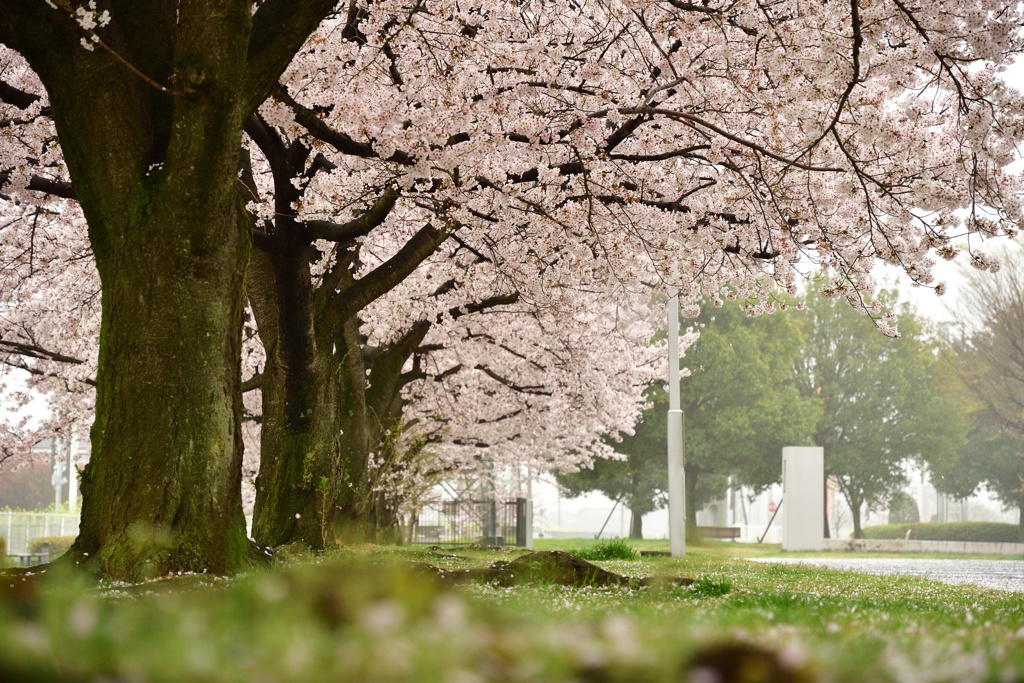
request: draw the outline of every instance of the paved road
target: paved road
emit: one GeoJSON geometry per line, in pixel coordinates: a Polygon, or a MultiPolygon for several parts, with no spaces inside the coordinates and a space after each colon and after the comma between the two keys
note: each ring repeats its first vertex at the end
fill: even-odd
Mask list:
{"type": "Polygon", "coordinates": [[[769,562],[811,564],[837,569],[846,569],[868,573],[919,576],[954,584],[971,583],[990,588],[1016,592],[1024,592],[1024,561],[1011,560],[932,559],[871,558],[756,558],[760,561],[769,562]]]}

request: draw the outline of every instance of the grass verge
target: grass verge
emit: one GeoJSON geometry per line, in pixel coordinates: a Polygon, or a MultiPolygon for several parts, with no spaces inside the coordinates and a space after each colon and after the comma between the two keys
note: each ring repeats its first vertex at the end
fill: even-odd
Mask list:
{"type": "Polygon", "coordinates": [[[0,680],[25,681],[413,681],[469,683],[475,681],[988,681],[1024,679],[1024,595],[903,577],[878,577],[806,566],[766,565],[730,558],[717,546],[690,549],[686,558],[651,557],[597,562],[606,569],[631,576],[691,576],[692,586],[637,589],[537,585],[502,588],[485,584],[445,591],[410,565],[428,563],[450,569],[481,567],[516,556],[515,552],[363,548],[337,556],[226,580],[193,575],[139,586],[87,587],[68,576],[5,583],[0,604],[0,680]]]}

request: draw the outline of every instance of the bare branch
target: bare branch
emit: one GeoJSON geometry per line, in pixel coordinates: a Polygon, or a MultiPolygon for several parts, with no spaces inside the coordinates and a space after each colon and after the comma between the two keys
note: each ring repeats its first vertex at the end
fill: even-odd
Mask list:
{"type": "Polygon", "coordinates": [[[311,220],[304,223],[307,233],[311,239],[322,239],[342,243],[347,243],[366,235],[384,222],[396,204],[400,194],[395,186],[389,185],[382,194],[366,212],[353,220],[340,224],[324,220],[311,220]]]}
{"type": "Polygon", "coordinates": [[[57,179],[46,178],[46,177],[35,175],[31,177],[28,186],[29,190],[37,191],[62,198],[75,200],[77,197],[71,182],[57,179]]]}

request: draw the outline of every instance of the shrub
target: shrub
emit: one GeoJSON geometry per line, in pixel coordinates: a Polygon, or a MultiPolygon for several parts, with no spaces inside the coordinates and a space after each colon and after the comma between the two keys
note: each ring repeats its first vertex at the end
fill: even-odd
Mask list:
{"type": "Polygon", "coordinates": [[[634,560],[638,558],[638,552],[631,546],[623,540],[619,539],[608,540],[601,542],[590,548],[580,550],[575,552],[578,557],[590,561],[617,560],[634,560]]]}
{"type": "Polygon", "coordinates": [[[44,552],[44,546],[48,544],[51,559],[63,554],[68,550],[75,540],[77,536],[55,536],[53,537],[41,537],[30,540],[27,545],[27,549],[29,553],[40,553],[44,552]]]}
{"type": "Polygon", "coordinates": [[[1019,542],[1019,530],[1017,525],[1012,524],[988,522],[952,522],[943,523],[891,524],[864,528],[864,538],[869,539],[900,539],[969,542],[1019,542]]]}
{"type": "Polygon", "coordinates": [[[721,577],[703,577],[698,579],[690,586],[690,590],[700,595],[708,597],[715,597],[728,594],[732,589],[732,584],[727,578],[721,577]]]}
{"type": "Polygon", "coordinates": [[[921,521],[917,504],[911,496],[905,492],[900,491],[893,494],[889,501],[889,521],[890,525],[919,523],[921,521]]]}

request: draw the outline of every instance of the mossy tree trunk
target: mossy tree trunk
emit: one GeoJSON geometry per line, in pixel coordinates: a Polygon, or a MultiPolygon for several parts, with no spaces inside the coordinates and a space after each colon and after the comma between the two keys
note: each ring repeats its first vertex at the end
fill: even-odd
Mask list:
{"type": "MultiPolygon", "coordinates": [[[[410,324],[402,335],[385,347],[369,347],[356,334],[358,319],[354,317],[347,324],[343,336],[347,348],[353,348],[344,357],[345,367],[341,374],[343,389],[342,422],[347,433],[359,439],[342,439],[341,476],[338,493],[336,529],[339,537],[348,540],[380,540],[393,537],[399,522],[397,507],[400,501],[388,492],[387,476],[401,476],[408,458],[418,456],[425,444],[403,444],[398,441],[404,428],[402,390],[411,382],[422,377],[417,354],[432,325],[431,320],[421,320],[410,324]]],[[[519,296],[515,293],[495,296],[451,309],[447,313],[452,319],[516,302],[519,296]]],[[[407,262],[404,266],[410,273],[414,267],[407,262]]]]}
{"type": "Polygon", "coordinates": [[[296,261],[285,258],[275,262],[286,266],[275,268],[271,260],[259,253],[253,260],[250,298],[268,359],[261,382],[263,412],[260,471],[258,476],[253,532],[258,543],[274,546],[300,541],[317,550],[331,544],[336,533],[350,540],[368,537],[376,497],[369,475],[371,453],[382,452],[386,435],[401,417],[400,392],[405,381],[400,370],[425,333],[425,327],[386,350],[366,350],[357,316],[339,321],[338,310],[330,301],[316,303],[308,269],[296,278],[287,265],[296,261]],[[282,270],[288,271],[289,286],[282,286],[282,270]]]}
{"type": "Polygon", "coordinates": [[[256,483],[257,492],[253,523],[253,537],[259,544],[273,547],[299,541],[316,550],[329,545],[337,483],[341,431],[337,371],[331,356],[332,338],[315,325],[312,284],[306,260],[285,254],[283,258],[270,258],[266,253],[255,253],[250,268],[250,298],[267,358],[262,380],[261,464],[256,483]]]}
{"type": "MultiPolygon", "coordinates": [[[[400,338],[386,348],[371,348],[360,346],[347,354],[343,371],[344,403],[342,419],[346,429],[354,437],[344,441],[340,464],[341,482],[338,490],[336,532],[340,538],[350,541],[377,540],[397,519],[390,515],[380,479],[394,473],[395,459],[401,455],[394,442],[402,427],[402,390],[415,373],[402,373],[403,367],[422,341],[429,329],[429,323],[421,322],[414,325],[400,338]]],[[[346,342],[356,342],[354,324],[346,335],[346,342]]]]}
{"type": "MultiPolygon", "coordinates": [[[[245,249],[246,236],[231,220],[231,205],[224,207],[228,218],[222,247],[200,257],[162,238],[133,240],[132,247],[118,250],[117,258],[98,258],[103,285],[104,316],[98,377],[96,419],[92,431],[92,458],[82,474],[82,525],[74,550],[98,559],[106,575],[133,579],[175,571],[211,571],[227,573],[244,566],[248,546],[240,499],[241,461],[239,370],[242,270],[236,253],[245,249]],[[148,276],[155,264],[162,275],[148,276]]],[[[171,226],[159,220],[149,220],[135,228],[154,235],[164,235],[171,226]]]]}
{"type": "MultiPolygon", "coordinates": [[[[360,328],[360,311],[404,280],[447,239],[448,232],[426,224],[389,260],[357,280],[352,274],[357,268],[361,238],[385,221],[400,197],[395,187],[383,187],[377,200],[364,212],[346,223],[301,220],[292,209],[302,198],[296,180],[332,167],[311,153],[302,140],[289,140],[256,115],[246,123],[246,131],[269,163],[274,182],[275,219],[255,233],[256,252],[251,265],[250,299],[268,359],[260,383],[262,391],[261,459],[253,526],[256,541],[273,547],[298,541],[318,550],[331,545],[336,534],[353,539],[367,538],[378,496],[369,475],[371,455],[383,452],[382,442],[401,418],[401,389],[410,378],[401,371],[430,327],[427,321],[413,322],[405,334],[386,348],[369,348],[360,328]],[[321,256],[311,245],[318,239],[336,243],[333,262],[314,283],[309,265],[321,256]]],[[[247,164],[243,164],[243,181],[252,195],[259,192],[247,164]]]]}
{"type": "Polygon", "coordinates": [[[109,578],[131,580],[178,571],[233,572],[250,562],[240,498],[240,355],[244,273],[251,243],[236,180],[243,122],[259,104],[302,43],[335,2],[297,0],[283,13],[280,2],[268,2],[254,14],[251,1],[136,2],[110,0],[110,23],[100,29],[106,47],[82,48],[82,31],[68,5],[0,0],[0,42],[23,54],[45,85],[75,195],[84,211],[102,285],[102,318],[91,460],[83,472],[81,529],[70,556],[88,560],[109,578]]]}
{"type": "Polygon", "coordinates": [[[238,2],[232,7],[181,17],[175,44],[164,43],[169,59],[153,60],[154,76],[169,77],[177,64],[176,96],[161,92],[129,74],[107,56],[78,49],[65,56],[80,79],[77,83],[45,76],[60,69],[41,56],[38,69],[47,83],[65,157],[86,216],[102,287],[102,313],[95,421],[92,430],[92,457],[82,476],[82,523],[73,553],[97,562],[104,575],[131,580],[176,571],[232,572],[245,564],[248,554],[240,495],[240,356],[243,276],[249,245],[233,179],[246,101],[235,84],[244,78],[250,10],[238,2]]]}
{"type": "MultiPolygon", "coordinates": [[[[385,220],[399,197],[393,188],[383,188],[381,196],[365,213],[344,225],[324,221],[302,222],[292,212],[301,195],[293,180],[320,167],[301,140],[289,141],[256,116],[245,127],[268,161],[274,178],[275,217],[272,229],[256,233],[256,252],[251,265],[250,300],[268,359],[260,383],[262,391],[261,459],[252,531],[257,542],[274,547],[299,541],[318,551],[331,545],[339,528],[350,538],[366,535],[352,529],[365,526],[372,490],[366,481],[371,453],[402,412],[393,408],[404,382],[402,367],[430,327],[417,322],[405,336],[386,349],[368,349],[360,328],[359,311],[407,277],[447,236],[428,225],[389,261],[357,281],[351,273],[358,258],[359,239],[385,220]],[[311,246],[315,238],[337,242],[334,264],[314,283],[309,265],[320,256],[311,246]]],[[[258,191],[249,173],[242,174],[251,193],[258,191]]]]}

